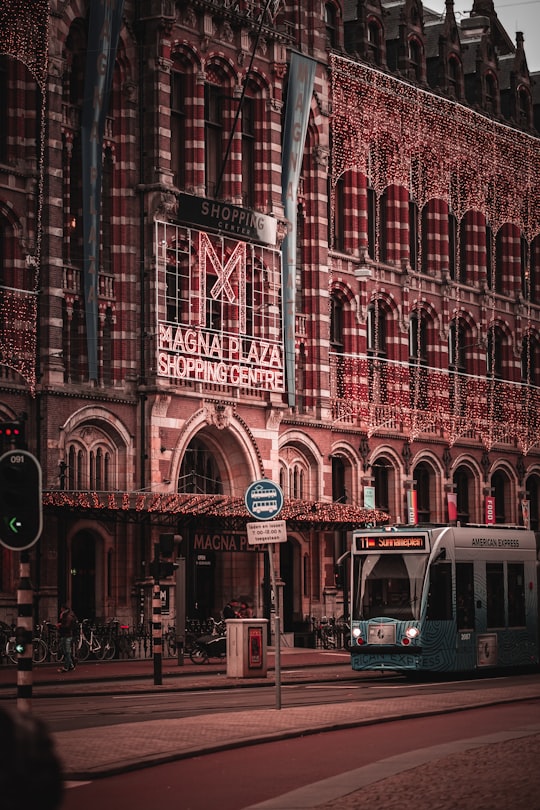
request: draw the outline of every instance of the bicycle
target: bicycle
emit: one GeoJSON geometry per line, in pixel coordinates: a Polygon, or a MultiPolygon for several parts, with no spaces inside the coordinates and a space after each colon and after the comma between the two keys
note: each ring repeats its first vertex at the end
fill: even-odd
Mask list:
{"type": "Polygon", "coordinates": [[[113,620],[108,624],[109,631],[107,637],[100,639],[97,633],[97,629],[88,619],[84,619],[81,624],[81,630],[78,645],[76,645],[76,654],[79,661],[86,661],[91,653],[100,660],[110,660],[116,655],[116,645],[112,635],[112,630],[113,626],[118,624],[117,620],[113,620]]]}

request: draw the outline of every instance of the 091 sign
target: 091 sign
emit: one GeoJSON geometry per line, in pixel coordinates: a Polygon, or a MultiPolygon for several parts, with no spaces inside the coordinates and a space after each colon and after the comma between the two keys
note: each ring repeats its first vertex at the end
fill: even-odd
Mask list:
{"type": "Polygon", "coordinates": [[[11,450],[0,456],[0,543],[9,549],[21,551],[31,547],[39,539],[42,529],[42,474],[40,464],[32,454],[24,450],[11,450]]]}

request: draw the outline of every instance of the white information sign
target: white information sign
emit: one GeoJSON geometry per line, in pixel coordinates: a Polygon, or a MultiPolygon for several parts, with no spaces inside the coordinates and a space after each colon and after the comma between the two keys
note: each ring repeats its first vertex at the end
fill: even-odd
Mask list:
{"type": "Polygon", "coordinates": [[[246,524],[248,541],[248,544],[253,545],[286,542],[287,539],[286,520],[276,520],[274,521],[269,521],[246,524]]]}

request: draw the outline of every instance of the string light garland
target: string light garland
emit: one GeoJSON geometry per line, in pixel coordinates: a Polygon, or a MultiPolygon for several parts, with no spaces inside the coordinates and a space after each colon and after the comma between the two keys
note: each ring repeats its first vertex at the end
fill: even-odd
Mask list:
{"type": "Polygon", "coordinates": [[[49,20],[50,6],[48,0],[2,0],[0,7],[0,52],[22,62],[35,80],[40,90],[41,104],[38,179],[35,232],[26,234],[33,251],[25,257],[27,269],[33,270],[33,280],[27,289],[10,289],[0,286],[0,363],[11,368],[25,379],[34,395],[37,378],[36,358],[37,338],[37,292],[39,288],[39,275],[41,262],[42,220],[44,193],[45,138],[49,40],[49,20]]]}
{"type": "Polygon", "coordinates": [[[383,428],[397,430],[413,439],[421,433],[442,433],[451,447],[459,437],[479,437],[488,451],[497,442],[516,444],[525,456],[540,440],[540,389],[505,381],[478,377],[398,362],[347,355],[330,357],[331,377],[336,380],[336,389],[343,393],[341,397],[334,399],[333,421],[358,424],[369,437],[383,428]],[[422,408],[415,407],[415,390],[421,390],[422,408]],[[459,376],[460,382],[457,390],[453,383],[454,376],[459,376]]]}
{"type": "MultiPolygon", "coordinates": [[[[442,200],[456,219],[457,282],[460,278],[460,224],[467,211],[482,213],[494,236],[507,222],[518,227],[528,245],[528,269],[530,274],[531,244],[540,232],[540,139],[494,121],[463,105],[447,100],[368,66],[336,54],[331,54],[332,135],[331,180],[331,216],[334,217],[336,184],[345,171],[352,169],[365,175],[379,200],[390,186],[404,187],[420,212],[429,201],[442,200]]],[[[479,437],[488,451],[495,442],[515,442],[524,454],[540,442],[540,391],[529,386],[497,380],[494,374],[488,379],[430,369],[423,366],[342,355],[331,360],[339,398],[334,400],[335,420],[358,422],[368,436],[385,427],[395,428],[412,440],[423,432],[442,432],[451,446],[460,436],[479,437]]],[[[452,286],[455,298],[452,316],[458,323],[462,312],[459,283],[452,286]]],[[[490,324],[485,325],[486,332],[495,329],[495,296],[491,296],[490,324]]],[[[375,246],[381,243],[380,222],[376,222],[375,246]]],[[[491,361],[493,370],[495,339],[491,339],[491,361]]],[[[491,264],[494,268],[495,250],[493,239],[491,264]]],[[[530,335],[530,301],[527,331],[530,335]]],[[[459,351],[459,330],[455,350],[459,351]]]]}
{"type": "MultiPolygon", "coordinates": [[[[252,520],[243,498],[224,495],[206,495],[186,493],[115,493],[48,491],[43,494],[43,507],[69,508],[76,510],[94,510],[114,516],[114,513],[130,513],[134,516],[144,514],[157,517],[193,517],[202,516],[206,519],[216,518],[228,524],[245,530],[245,523],[252,520]]],[[[289,528],[311,526],[349,529],[361,525],[378,525],[389,521],[389,515],[379,509],[367,509],[351,504],[345,504],[327,501],[309,501],[286,498],[279,518],[287,521],[289,528]]]]}
{"type": "Polygon", "coordinates": [[[344,171],[353,167],[370,177],[372,186],[379,196],[389,185],[398,185],[409,189],[413,201],[421,208],[430,200],[443,199],[460,221],[467,210],[482,211],[495,233],[506,222],[517,224],[529,242],[540,233],[540,140],[494,121],[464,106],[440,97],[362,64],[331,53],[332,89],[332,188],[344,171]]]}

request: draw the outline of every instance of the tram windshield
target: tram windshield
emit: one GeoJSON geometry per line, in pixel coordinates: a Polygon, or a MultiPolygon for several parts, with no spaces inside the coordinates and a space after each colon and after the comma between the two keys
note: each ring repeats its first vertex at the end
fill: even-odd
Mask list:
{"type": "Polygon", "coordinates": [[[383,617],[394,618],[402,620],[419,619],[422,588],[428,556],[424,554],[384,554],[354,555],[353,605],[352,618],[367,619],[383,617]]]}

